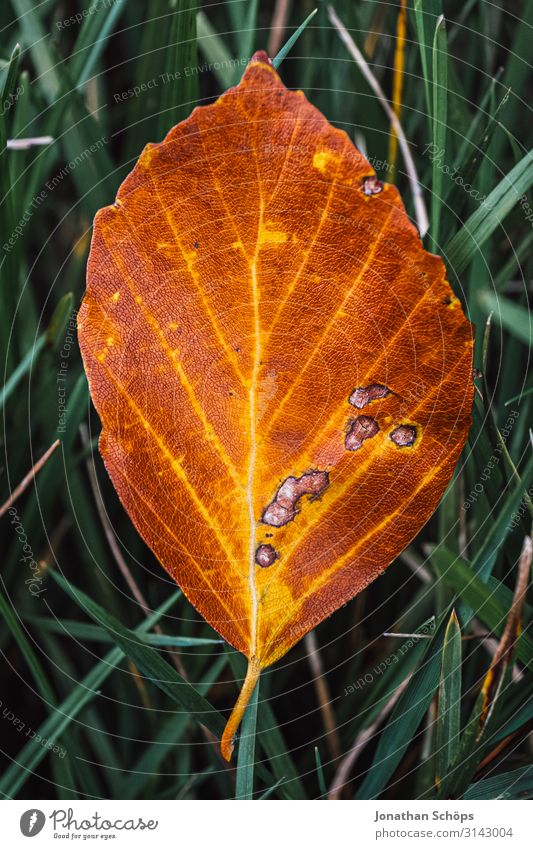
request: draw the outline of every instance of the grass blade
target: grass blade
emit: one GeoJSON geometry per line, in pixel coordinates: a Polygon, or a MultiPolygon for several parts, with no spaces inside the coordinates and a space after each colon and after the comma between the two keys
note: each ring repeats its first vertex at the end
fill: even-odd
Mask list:
{"type": "Polygon", "coordinates": [[[236,791],[235,798],[239,800],[252,800],[253,794],[256,732],[258,699],[260,682],[258,680],[243,717],[239,739],[238,754],[236,772],[236,791]]]}
{"type": "MultiPolygon", "coordinates": [[[[447,69],[448,59],[447,50],[446,27],[444,18],[441,14],[437,21],[433,41],[432,59],[433,65],[432,91],[433,97],[432,124],[432,139],[435,151],[446,150],[446,135],[448,118],[447,107],[447,69]]],[[[431,208],[430,251],[437,252],[439,245],[440,219],[443,200],[443,173],[438,156],[433,156],[431,208]]]]}
{"type": "Polygon", "coordinates": [[[447,244],[444,253],[444,257],[449,267],[458,275],[467,267],[484,243],[502,222],[533,184],[533,152],[529,152],[522,159],[498,184],[479,207],[468,219],[447,244]]]}
{"type": "Polygon", "coordinates": [[[461,641],[461,631],[455,610],[452,610],[444,638],[438,701],[438,711],[436,723],[436,767],[435,784],[445,798],[447,786],[447,777],[449,769],[456,759],[460,738],[461,674],[461,660],[462,656],[461,641]]]}
{"type": "Polygon", "coordinates": [[[531,314],[527,308],[511,301],[499,295],[486,290],[479,293],[479,299],[482,307],[486,313],[492,313],[495,320],[506,330],[517,339],[527,346],[531,347],[533,342],[533,330],[531,314]]]}
{"type": "Polygon", "coordinates": [[[286,57],[302,33],[317,13],[318,9],[314,9],[297,29],[289,38],[287,41],[279,51],[276,56],[272,61],[274,68],[278,68],[286,57]]]}
{"type": "Polygon", "coordinates": [[[216,735],[220,735],[225,727],[224,719],[203,696],[198,693],[183,677],[154,650],[140,641],[134,631],[128,629],[80,590],[67,581],[58,573],[52,572],[53,577],[64,590],[91,618],[108,631],[117,645],[139,670],[187,713],[193,714],[197,719],[216,735]]]}
{"type": "MultiPolygon", "coordinates": [[[[110,652],[89,672],[60,705],[53,711],[39,728],[37,736],[55,743],[64,731],[82,710],[98,693],[98,689],[125,656],[119,648],[110,652]]],[[[23,748],[11,765],[4,773],[0,781],[0,793],[8,798],[15,798],[27,779],[33,774],[36,768],[49,751],[32,739],[23,748]]],[[[181,590],[174,593],[132,633],[142,633],[148,631],[173,605],[181,595],[181,590]]]]}

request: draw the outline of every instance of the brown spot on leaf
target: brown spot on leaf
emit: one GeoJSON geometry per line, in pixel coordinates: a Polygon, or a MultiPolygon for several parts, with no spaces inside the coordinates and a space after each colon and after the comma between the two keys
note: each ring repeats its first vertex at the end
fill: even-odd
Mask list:
{"type": "Polygon", "coordinates": [[[297,478],[290,476],[280,486],[273,500],[264,511],[261,519],[263,523],[277,527],[283,526],[293,519],[298,511],[298,503],[303,495],[317,496],[321,494],[329,484],[329,476],[327,472],[318,470],[308,472],[297,478]]]}
{"type": "Polygon", "coordinates": [[[365,387],[359,387],[353,390],[353,391],[349,398],[349,403],[358,409],[362,409],[371,401],[386,397],[391,391],[385,386],[381,384],[371,384],[365,387]]]}
{"type": "Polygon", "coordinates": [[[391,432],[390,438],[399,448],[412,446],[414,444],[417,434],[417,428],[411,425],[400,425],[391,432]]]}
{"type": "Polygon", "coordinates": [[[271,544],[260,544],[256,550],[255,559],[256,564],[262,568],[265,568],[271,566],[279,556],[271,544]]]}
{"type": "Polygon", "coordinates": [[[379,431],[379,427],[375,419],[369,416],[360,416],[356,419],[351,421],[349,430],[345,438],[345,446],[347,450],[355,451],[362,447],[364,441],[376,435],[379,431]]]}
{"type": "Polygon", "coordinates": [[[383,191],[383,183],[378,179],[376,175],[372,175],[364,178],[362,188],[363,193],[368,196],[377,194],[383,191]]]}

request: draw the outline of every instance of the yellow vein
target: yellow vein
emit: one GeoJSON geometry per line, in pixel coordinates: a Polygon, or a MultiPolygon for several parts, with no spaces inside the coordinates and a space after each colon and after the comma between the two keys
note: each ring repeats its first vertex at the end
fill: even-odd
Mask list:
{"type": "MultiPolygon", "coordinates": [[[[353,557],[360,546],[391,522],[401,509],[405,509],[425,486],[430,483],[443,466],[441,463],[425,476],[414,492],[407,505],[402,504],[375,526],[363,537],[358,540],[346,554],[337,559],[333,565],[319,574],[298,599],[297,610],[301,610],[303,604],[310,596],[314,594],[329,580],[331,576],[337,573],[348,559],[353,557]]],[[[273,644],[277,636],[291,619],[295,618],[294,607],[288,616],[282,620],[264,647],[265,651],[273,644]]]]}
{"type": "MultiPolygon", "coordinates": [[[[328,503],[326,509],[316,516],[314,520],[305,523],[302,516],[302,532],[291,546],[287,547],[285,554],[285,572],[289,567],[289,560],[292,553],[305,539],[317,524],[323,522],[325,518],[344,496],[348,490],[351,490],[363,474],[373,463],[377,454],[384,446],[385,434],[382,440],[375,441],[370,447],[369,455],[365,461],[359,465],[355,474],[346,478],[345,483],[336,490],[336,497],[328,503]]],[[[437,384],[429,394],[422,399],[411,411],[413,418],[420,407],[428,402],[444,388],[459,368],[463,367],[463,356],[448,375],[446,380],[441,384],[437,384]]],[[[269,584],[264,590],[268,589],[269,584]]]]}
{"type": "Polygon", "coordinates": [[[255,580],[255,572],[256,568],[255,559],[256,537],[255,531],[256,523],[254,507],[254,483],[257,452],[256,417],[256,399],[258,378],[261,356],[261,332],[259,314],[259,296],[257,274],[257,266],[260,248],[260,236],[262,231],[264,210],[261,188],[259,169],[255,152],[252,148],[256,169],[260,207],[254,256],[251,268],[252,295],[254,314],[254,351],[253,368],[249,396],[250,424],[250,447],[247,496],[249,523],[249,569],[248,580],[250,592],[252,611],[250,652],[252,657],[255,655],[257,642],[258,596],[255,580]]]}
{"type": "Polygon", "coordinates": [[[109,381],[119,393],[123,395],[130,408],[137,416],[144,426],[151,434],[160,448],[161,452],[170,462],[172,469],[183,483],[198,511],[218,539],[229,560],[232,561],[236,559],[230,548],[227,540],[219,534],[219,529],[212,524],[211,517],[211,511],[200,498],[192,486],[182,465],[173,454],[164,441],[159,435],[121,382],[116,381],[110,370],[104,364],[97,360],[94,349],[90,349],[94,360],[102,370],[106,372],[109,381]]]}
{"type": "Polygon", "coordinates": [[[300,370],[299,370],[295,380],[276,408],[271,417],[269,423],[269,430],[271,430],[273,425],[278,419],[282,410],[295,391],[300,384],[304,374],[320,349],[331,329],[340,317],[340,314],[346,305],[360,281],[372,262],[380,244],[382,236],[385,231],[394,210],[394,206],[390,211],[374,241],[374,246],[365,262],[361,268],[347,293],[328,324],[314,346],[311,355],[300,370]]]}
{"type": "Polygon", "coordinates": [[[307,264],[310,255],[317,241],[323,225],[326,220],[334,191],[337,185],[337,178],[341,165],[343,161],[348,139],[347,136],[344,140],[344,145],[339,157],[332,182],[330,186],[327,199],[323,209],[312,240],[308,248],[300,265],[300,267],[288,289],[285,296],[279,305],[273,318],[266,338],[265,345],[267,345],[273,333],[279,317],[292,294],[307,264]]]}
{"type": "MultiPolygon", "coordinates": [[[[410,321],[424,301],[427,294],[431,292],[433,285],[426,290],[422,296],[416,303],[402,323],[398,330],[387,342],[387,346],[384,352],[381,353],[377,360],[373,362],[372,369],[367,371],[360,381],[363,386],[365,385],[371,375],[377,374],[377,367],[385,357],[389,354],[396,339],[403,331],[406,323],[410,321]]],[[[324,434],[335,420],[337,416],[341,416],[346,408],[347,401],[345,398],[330,417],[324,426],[314,437],[308,448],[306,450],[306,454],[309,455],[315,445],[319,443],[324,434]]]]}
{"type": "MultiPolygon", "coordinates": [[[[194,565],[200,577],[216,597],[221,605],[227,612],[229,616],[227,621],[235,625],[238,620],[235,619],[235,611],[228,607],[225,603],[222,596],[209,580],[202,567],[192,555],[166,522],[161,517],[160,511],[157,511],[123,470],[121,468],[119,472],[122,476],[129,487],[134,490],[137,495],[143,502],[162,526],[185,553],[190,560],[194,565]]],[[[186,595],[188,595],[187,590],[196,592],[197,587],[186,587],[180,584],[181,588],[186,595]]],[[[248,645],[248,635],[245,635],[240,629],[236,627],[242,637],[245,644],[248,645]]],[[[241,578],[238,572],[236,572],[237,576],[241,578]]]]}
{"type": "Polygon", "coordinates": [[[229,344],[223,332],[217,317],[206,298],[201,283],[187,252],[183,248],[179,235],[173,220],[163,202],[159,194],[156,182],[150,173],[149,169],[145,169],[153,186],[157,200],[163,212],[176,241],[178,248],[186,264],[189,273],[196,287],[211,324],[220,343],[239,378],[242,385],[245,386],[247,382],[241,370],[235,353],[229,344]]]}
{"type": "Polygon", "coordinates": [[[250,260],[245,251],[240,232],[226,202],[225,194],[213,170],[212,163],[212,157],[208,152],[205,145],[201,126],[198,122],[198,137],[204,153],[204,161],[207,165],[209,169],[214,186],[222,202],[227,218],[230,222],[239,243],[242,247],[242,250],[247,262],[250,266],[250,260]]]}
{"type": "MultiPolygon", "coordinates": [[[[180,362],[174,357],[172,348],[169,344],[160,326],[155,317],[144,305],[144,301],[139,302],[140,310],[148,323],[155,332],[174,370],[178,376],[182,385],[186,392],[194,412],[204,428],[206,438],[212,444],[235,484],[242,490],[243,482],[226,450],[206,416],[202,406],[197,399],[192,385],[180,362]]],[[[110,257],[125,281],[134,298],[139,293],[123,263],[116,258],[110,250],[102,233],[103,242],[110,257]]],[[[113,323],[112,318],[99,307],[106,319],[113,323]]]]}

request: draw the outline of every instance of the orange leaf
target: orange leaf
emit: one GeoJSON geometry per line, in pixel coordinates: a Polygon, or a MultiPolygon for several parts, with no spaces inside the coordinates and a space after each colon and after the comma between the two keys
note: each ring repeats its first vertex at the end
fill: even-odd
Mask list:
{"type": "Polygon", "coordinates": [[[198,108],[158,145],[148,145],[120,189],[115,204],[100,210],[95,219],[86,293],[79,317],[80,342],[93,400],[102,420],[101,453],[119,496],[144,540],[208,622],[250,661],[246,684],[224,736],[223,752],[229,758],[232,738],[261,669],[277,660],[307,632],[374,580],[419,531],[436,507],[467,437],[473,393],[471,328],[447,282],[442,259],[425,252],[394,186],[380,183],[363,155],[302,96],[285,88],[264,52],[255,55],[239,84],[209,106],[198,108]]]}

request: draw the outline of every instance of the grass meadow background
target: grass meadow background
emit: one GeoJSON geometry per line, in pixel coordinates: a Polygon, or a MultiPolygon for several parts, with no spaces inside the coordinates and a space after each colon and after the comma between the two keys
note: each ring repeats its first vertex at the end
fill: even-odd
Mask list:
{"type": "Polygon", "coordinates": [[[0,518],[1,792],[4,798],[282,798],[523,798],[532,796],[533,665],[530,582],[533,463],[530,433],[532,399],[530,296],[533,245],[531,69],[533,2],[419,1],[406,3],[335,0],[333,13],[325,2],[160,0],[133,4],[120,0],[3,0],[0,13],[0,396],[1,410],[0,505],[14,493],[0,518]],[[316,7],[317,11],[284,57],[279,70],[286,85],[299,89],[366,152],[381,179],[397,182],[411,216],[418,219],[403,154],[391,139],[391,123],[374,84],[396,108],[418,176],[430,226],[424,243],[443,256],[453,286],[476,330],[477,391],[470,438],[437,514],[381,578],[319,627],[262,677],[258,697],[248,710],[235,759],[229,767],[220,758],[217,739],[238,692],[244,665],[185,600],[137,535],[115,494],[96,450],[99,422],[91,407],[75,333],[94,213],[109,202],[148,141],[159,141],[172,125],[237,82],[253,50],[267,48],[273,57],[316,7]],[[58,438],[60,442],[36,476],[17,486],[58,438]],[[340,34],[338,19],[346,28],[362,59],[340,34]]]}

